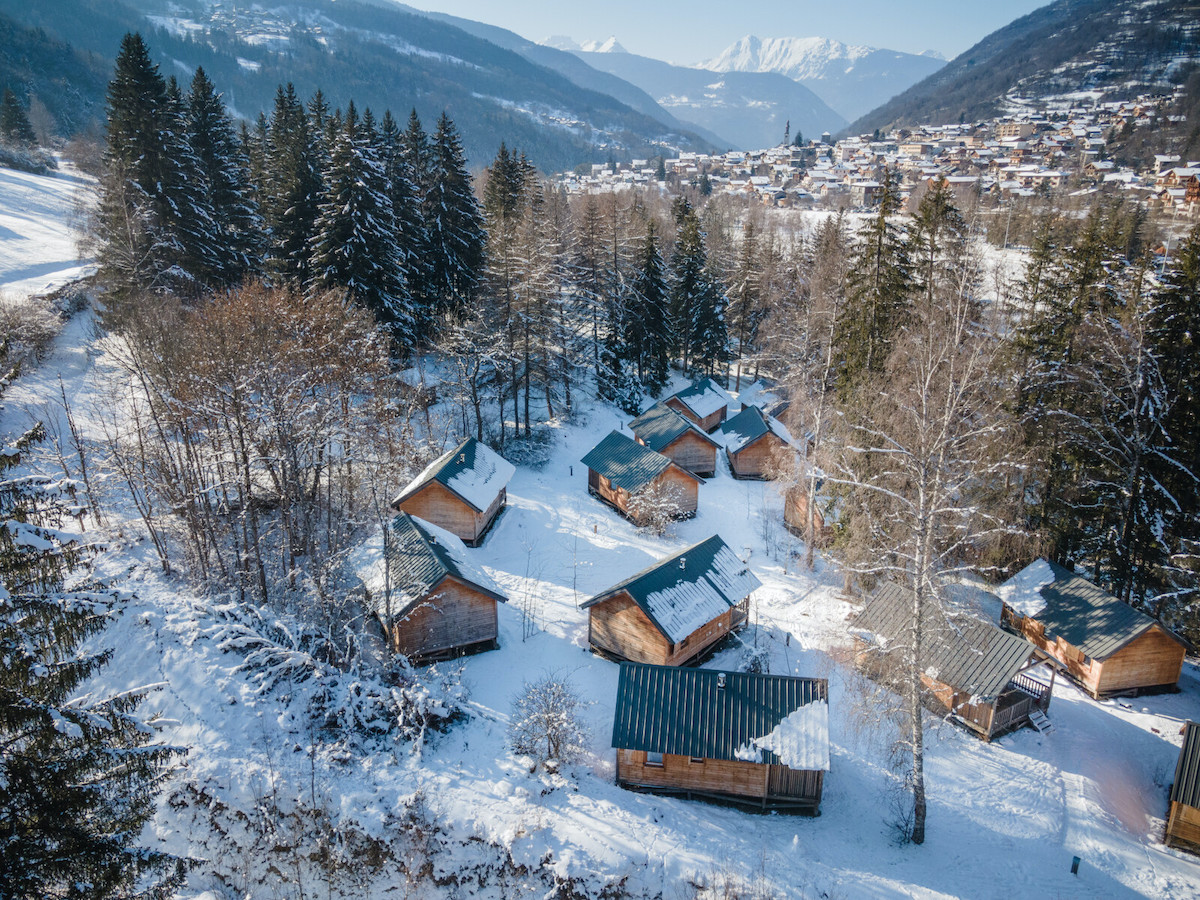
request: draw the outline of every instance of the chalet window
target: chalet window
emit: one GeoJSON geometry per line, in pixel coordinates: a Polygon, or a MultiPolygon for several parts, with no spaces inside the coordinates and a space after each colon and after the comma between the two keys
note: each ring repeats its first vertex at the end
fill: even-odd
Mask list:
{"type": "Polygon", "coordinates": [[[664,765],[663,754],[661,753],[647,751],[645,765],[649,767],[661,767],[664,765]]]}
{"type": "Polygon", "coordinates": [[[693,756],[688,759],[691,764],[704,764],[705,760],[703,757],[697,757],[693,756]]]}

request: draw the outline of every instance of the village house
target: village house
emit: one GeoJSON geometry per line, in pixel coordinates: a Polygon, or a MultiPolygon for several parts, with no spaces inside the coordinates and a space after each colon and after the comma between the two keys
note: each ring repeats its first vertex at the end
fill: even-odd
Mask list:
{"type": "Polygon", "coordinates": [[[619,674],[611,745],[616,749],[616,783],[625,788],[747,805],[762,810],[793,811],[810,815],[819,814],[825,772],[829,770],[828,687],[825,679],[769,675],[624,663],[619,674]]]}
{"type": "Polygon", "coordinates": [[[795,443],[783,423],[765,414],[756,406],[749,406],[722,425],[722,434],[731,472],[735,478],[748,479],[766,479],[772,477],[781,466],[785,466],[795,443]]]}
{"type": "Polygon", "coordinates": [[[490,449],[473,438],[468,438],[451,451],[439,457],[415,478],[392,502],[392,509],[419,517],[455,534],[469,546],[478,546],[506,504],[508,483],[515,473],[515,467],[490,449]]]}
{"type": "Polygon", "coordinates": [[[668,457],[674,463],[692,474],[706,478],[715,474],[718,444],[690,420],[680,413],[660,402],[653,405],[630,423],[629,427],[633,432],[637,442],[668,457]]]}
{"type": "Polygon", "coordinates": [[[427,662],[498,647],[497,602],[507,602],[490,578],[471,561],[464,544],[455,534],[402,512],[393,521],[385,534],[386,586],[370,597],[370,608],[381,624],[390,647],[414,662],[427,662]]]}
{"type": "Polygon", "coordinates": [[[647,513],[639,514],[632,499],[641,492],[656,487],[675,491],[674,505],[680,518],[694,515],[698,506],[698,488],[702,480],[674,463],[669,458],[646,447],[616,431],[612,431],[581,460],[588,468],[588,491],[610,505],[639,525],[644,525],[648,519],[647,513]]]}
{"type": "Polygon", "coordinates": [[[1053,562],[1038,560],[1001,585],[997,592],[1003,602],[1002,624],[1060,662],[1064,671],[1088,693],[1097,699],[1115,694],[1148,692],[1175,689],[1189,644],[1161,624],[1074,573],[1053,562]]]}
{"type": "Polygon", "coordinates": [[[654,564],[582,603],[581,608],[589,611],[589,643],[593,650],[624,660],[665,665],[687,665],[699,659],[726,636],[743,628],[748,620],[748,597],[762,583],[718,536],[714,536],[654,564]]]}
{"type": "MultiPolygon", "coordinates": [[[[1048,729],[1047,711],[1054,681],[1054,668],[1042,666],[1051,656],[967,610],[944,609],[937,603],[922,606],[922,678],[928,704],[942,712],[948,712],[954,720],[987,742],[1006,732],[1027,725],[1043,730],[1048,729]],[[1030,674],[1037,667],[1048,668],[1048,679],[1040,680],[1030,674]]],[[[887,582],[876,589],[854,621],[857,662],[865,672],[886,682],[897,672],[898,656],[905,652],[912,629],[913,594],[909,588],[887,582]]]]}
{"type": "Polygon", "coordinates": [[[734,402],[732,397],[712,379],[706,377],[697,380],[687,387],[663,401],[667,405],[693,421],[706,433],[712,433],[726,418],[728,406],[734,402]]]}
{"type": "Polygon", "coordinates": [[[1165,833],[1165,844],[1200,853],[1200,724],[1189,720],[1184,727],[1184,738],[1178,759],[1173,782],[1170,789],[1168,818],[1165,833]]]}
{"type": "MultiPolygon", "coordinates": [[[[789,532],[803,539],[807,539],[809,524],[808,510],[809,506],[809,485],[807,480],[787,487],[784,497],[784,523],[789,532]]],[[[818,546],[827,546],[834,537],[835,518],[831,501],[823,500],[821,492],[824,483],[822,478],[817,484],[813,504],[813,517],[814,543],[818,546]]]]}

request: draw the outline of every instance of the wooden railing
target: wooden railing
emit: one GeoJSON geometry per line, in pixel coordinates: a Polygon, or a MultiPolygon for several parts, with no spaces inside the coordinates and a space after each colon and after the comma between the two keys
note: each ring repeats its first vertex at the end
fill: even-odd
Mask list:
{"type": "Polygon", "coordinates": [[[1012,705],[997,709],[991,725],[991,733],[994,734],[1008,727],[1013,723],[1027,717],[1034,703],[1034,698],[1025,694],[1012,705]]]}
{"type": "Polygon", "coordinates": [[[1040,709],[1044,711],[1048,707],[1050,696],[1049,686],[1026,675],[1018,674],[1010,681],[1010,685],[1029,695],[1040,709]]]}

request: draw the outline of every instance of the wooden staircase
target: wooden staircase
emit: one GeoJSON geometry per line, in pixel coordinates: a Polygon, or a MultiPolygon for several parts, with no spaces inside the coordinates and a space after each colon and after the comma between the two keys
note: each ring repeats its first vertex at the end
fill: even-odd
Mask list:
{"type": "Polygon", "coordinates": [[[1055,728],[1054,724],[1049,720],[1044,711],[1039,708],[1035,707],[1029,712],[1028,719],[1033,728],[1041,733],[1046,734],[1053,732],[1055,728]]]}

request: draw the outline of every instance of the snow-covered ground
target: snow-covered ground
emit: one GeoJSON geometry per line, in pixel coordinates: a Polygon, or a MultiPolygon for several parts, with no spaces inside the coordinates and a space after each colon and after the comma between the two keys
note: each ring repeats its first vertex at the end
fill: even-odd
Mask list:
{"type": "MultiPolygon", "coordinates": [[[[253,830],[237,813],[261,808],[265,796],[309,799],[328,816],[382,838],[418,792],[458,850],[436,862],[432,878],[473,861],[488,842],[507,848],[514,862],[576,876],[592,890],[620,880],[632,897],[687,898],[687,882],[729,872],[769,886],[778,897],[871,898],[910,897],[1200,897],[1200,859],[1164,847],[1160,838],[1183,719],[1200,717],[1200,676],[1189,662],[1178,694],[1098,704],[1059,679],[1049,711],[1055,732],[1022,731],[986,745],[952,725],[931,721],[927,759],[930,809],[924,846],[898,846],[890,824],[887,727],[862,704],[858,678],[843,664],[850,605],[839,598],[840,574],[834,562],[821,558],[815,572],[803,571],[788,555],[799,543],[782,529],[781,498],[772,484],[733,480],[725,466],[701,488],[698,514],[665,539],[643,533],[587,495],[583,453],[630,418],[599,404],[557,429],[554,455],[541,471],[519,467],[508,488],[508,507],[482,546],[469,552],[511,600],[500,609],[501,648],[462,661],[472,715],[412,754],[407,745],[348,757],[310,753],[314,731],[283,698],[291,689],[261,695],[235,653],[222,653],[211,636],[211,602],[158,571],[133,519],[124,521],[118,495],[105,534],[114,547],[101,563],[107,573],[122,573],[136,597],[103,640],[117,650],[97,689],[112,690],[163,682],[146,707],[165,716],[164,740],[190,749],[149,836],[173,851],[209,859],[245,882],[246,896],[279,896],[266,873],[230,851],[253,830]],[[755,814],[716,805],[627,792],[613,785],[614,757],[609,742],[618,667],[587,652],[584,599],[655,561],[715,533],[749,563],[763,585],[753,596],[751,625],[741,641],[766,649],[771,672],[829,678],[831,761],[819,818],[755,814]],[[586,699],[592,751],[587,761],[557,775],[533,773],[505,747],[511,701],[522,684],[549,671],[565,672],[586,699]],[[521,610],[530,612],[538,628],[526,639],[521,610]],[[1078,876],[1069,872],[1073,855],[1082,859],[1078,876]]],[[[50,358],[7,392],[0,427],[9,436],[58,393],[58,375],[83,428],[96,438],[91,411],[102,407],[116,368],[90,335],[86,313],[67,326],[50,358]]],[[[467,889],[447,880],[402,889],[382,870],[356,897],[518,897],[527,893],[499,879],[467,889]]],[[[39,213],[25,214],[0,192],[0,223],[26,222],[0,232],[0,261],[23,280],[42,262],[26,247],[22,266],[7,266],[9,245],[21,246],[39,213]]],[[[186,896],[232,896],[199,868],[186,896]]],[[[744,650],[730,646],[706,664],[734,668],[744,650]]],[[[31,209],[48,209],[54,198],[27,186],[31,209]]],[[[41,271],[58,272],[68,257],[53,253],[41,271]]],[[[367,544],[358,556],[365,571],[379,545],[367,544]]]]}
{"type": "Polygon", "coordinates": [[[92,271],[91,261],[78,259],[77,236],[74,228],[76,201],[80,192],[90,190],[94,180],[65,163],[58,172],[47,176],[30,174],[0,167],[0,294],[19,299],[28,295],[47,293],[92,271]]]}

